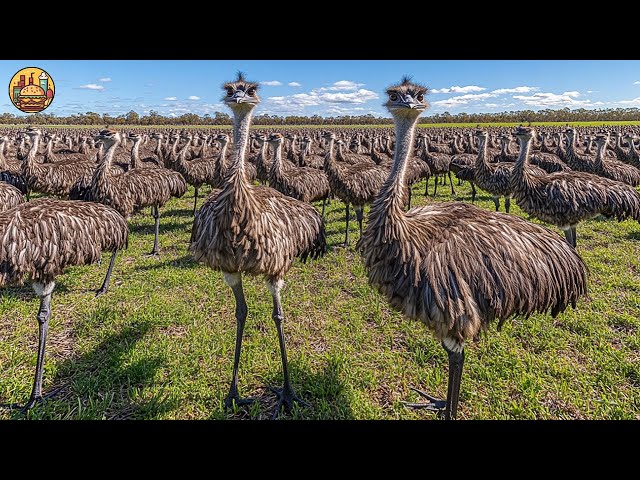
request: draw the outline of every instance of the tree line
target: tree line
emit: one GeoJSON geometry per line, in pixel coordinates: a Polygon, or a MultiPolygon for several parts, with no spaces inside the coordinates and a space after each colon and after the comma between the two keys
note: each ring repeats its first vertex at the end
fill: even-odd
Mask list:
{"type": "MultiPolygon", "coordinates": [[[[68,116],[58,116],[46,113],[38,113],[26,115],[15,115],[11,113],[0,114],[0,124],[69,125],[232,125],[232,120],[229,114],[221,112],[201,116],[193,113],[188,113],[178,116],[164,116],[153,110],[143,116],[132,110],[125,114],[114,116],[92,112],[80,113],[68,116]]],[[[545,109],[537,111],[527,110],[487,113],[462,113],[452,114],[448,112],[432,114],[422,118],[420,123],[478,123],[515,122],[519,123],[534,122],[615,121],[640,121],[640,108],[576,109],[563,108],[555,110],[545,109]]],[[[392,118],[377,117],[371,114],[363,115],[345,115],[332,117],[292,115],[282,116],[262,114],[254,117],[253,125],[365,125],[392,124],[392,118]]]]}

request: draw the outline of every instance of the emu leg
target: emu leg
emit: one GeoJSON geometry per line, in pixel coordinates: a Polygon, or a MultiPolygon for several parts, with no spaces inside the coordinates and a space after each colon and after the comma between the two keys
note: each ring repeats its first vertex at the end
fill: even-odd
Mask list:
{"type": "Polygon", "coordinates": [[[287,359],[285,338],[282,324],[284,319],[280,296],[280,291],[284,282],[281,280],[271,280],[267,282],[273,298],[273,308],[272,317],[276,326],[280,349],[284,380],[283,388],[270,388],[278,397],[278,403],[272,419],[277,418],[282,406],[289,412],[290,412],[295,402],[303,406],[309,406],[309,404],[298,397],[295,393],[291,385],[287,359]]]}
{"type": "Polygon", "coordinates": [[[231,273],[223,272],[224,280],[232,289],[235,299],[236,306],[235,313],[237,324],[237,328],[235,349],[232,379],[229,392],[223,403],[227,409],[232,409],[234,404],[239,406],[248,404],[256,401],[256,399],[251,397],[247,398],[240,398],[238,390],[238,373],[242,342],[243,333],[246,321],[248,310],[244,295],[241,274],[239,273],[231,273]]]}
{"type": "Polygon", "coordinates": [[[408,205],[407,210],[409,210],[411,209],[412,191],[412,185],[409,185],[408,188],[408,205]]]}
{"type": "Polygon", "coordinates": [[[464,360],[464,349],[462,348],[458,351],[451,351],[443,342],[443,347],[448,352],[449,368],[448,391],[446,401],[440,400],[414,388],[411,388],[429,401],[422,403],[414,403],[404,402],[408,407],[419,408],[440,412],[444,412],[444,419],[447,420],[455,419],[457,415],[457,410],[459,398],[459,393],[464,360]]]}
{"type": "Polygon", "coordinates": [[[196,212],[197,210],[197,204],[198,194],[199,188],[196,186],[195,188],[194,197],[193,216],[195,217],[196,212]]]}
{"type": "Polygon", "coordinates": [[[451,178],[451,172],[449,169],[448,174],[449,180],[451,188],[451,191],[452,195],[455,195],[454,185],[451,178]]]}
{"type": "Polygon", "coordinates": [[[449,366],[449,372],[448,391],[445,412],[445,420],[455,419],[457,415],[457,409],[458,405],[462,371],[464,362],[464,351],[463,347],[459,352],[452,351],[443,345],[448,354],[449,366]]]}
{"type": "Polygon", "coordinates": [[[42,387],[43,367],[47,334],[49,322],[51,315],[51,309],[50,305],[52,292],[55,285],[54,281],[46,284],[34,283],[33,287],[40,299],[40,305],[37,317],[39,327],[38,350],[36,368],[32,390],[30,397],[25,405],[21,406],[17,404],[5,404],[0,407],[12,410],[16,409],[24,413],[33,408],[37,403],[41,403],[47,398],[53,396],[57,391],[44,396],[42,394],[42,387]]]}
{"type": "Polygon", "coordinates": [[[505,209],[506,213],[509,213],[510,209],[510,196],[506,195],[508,196],[505,196],[505,209]]]}
{"type": "Polygon", "coordinates": [[[428,184],[430,177],[427,177],[426,180],[425,187],[425,191],[424,196],[427,197],[428,195],[428,184]]]}
{"type": "Polygon", "coordinates": [[[159,240],[159,210],[157,204],[152,207],[152,214],[155,221],[155,228],[154,245],[152,250],[147,256],[159,256],[159,244],[158,246],[159,240]]]}
{"type": "Polygon", "coordinates": [[[349,244],[349,219],[350,215],[349,206],[349,202],[346,202],[345,216],[346,218],[346,231],[344,245],[346,248],[349,244]]]}
{"type": "Polygon", "coordinates": [[[438,176],[439,175],[435,175],[434,180],[434,189],[433,196],[435,199],[436,194],[437,194],[438,176]]]}
{"type": "Polygon", "coordinates": [[[323,199],[322,210],[322,214],[321,214],[323,221],[325,218],[325,210],[327,201],[327,197],[325,196],[323,199]]]}
{"type": "Polygon", "coordinates": [[[500,204],[499,197],[495,196],[494,195],[493,200],[495,207],[496,211],[499,211],[500,204]]]}
{"type": "Polygon", "coordinates": [[[105,277],[102,285],[99,290],[96,291],[96,297],[97,297],[107,292],[110,283],[110,279],[114,266],[117,253],[117,250],[114,250],[112,254],[109,266],[105,277]]]}
{"type": "Polygon", "coordinates": [[[362,237],[363,231],[363,206],[354,207],[356,215],[356,216],[359,226],[360,237],[362,237]]]}
{"type": "Polygon", "coordinates": [[[474,182],[470,182],[472,193],[472,203],[475,203],[476,195],[476,191],[474,182]]]}
{"type": "Polygon", "coordinates": [[[572,238],[572,245],[575,249],[577,246],[577,236],[576,225],[572,225],[574,226],[571,226],[572,238]]]}

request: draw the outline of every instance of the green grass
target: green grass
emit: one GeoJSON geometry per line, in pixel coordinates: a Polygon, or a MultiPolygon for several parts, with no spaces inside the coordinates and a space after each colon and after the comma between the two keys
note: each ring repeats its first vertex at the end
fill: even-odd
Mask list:
{"type": "MultiPolygon", "coordinates": [[[[240,393],[258,397],[259,403],[227,413],[222,405],[230,381],[236,328],[233,296],[219,273],[194,263],[186,251],[192,222],[190,208],[194,197],[192,187],[184,198],[172,201],[161,210],[161,259],[141,257],[153,244],[152,218],[148,215],[133,217],[129,249],[118,256],[110,291],[96,300],[90,289],[99,287],[109,260],[106,254],[102,265],[71,268],[56,281],[44,377],[44,392],[60,389],[59,394],[27,414],[32,419],[191,419],[270,418],[277,400],[267,387],[282,383],[277,339],[271,316],[271,298],[262,279],[246,277],[244,282],[249,311],[240,367],[240,393]]],[[[486,337],[468,346],[462,384],[459,417],[465,419],[640,419],[640,224],[595,219],[578,226],[578,250],[590,268],[590,298],[555,318],[539,315],[507,322],[500,333],[493,326],[486,337]]],[[[422,324],[402,318],[368,285],[361,260],[354,250],[335,247],[343,238],[344,204],[334,200],[328,209],[329,252],[323,259],[307,264],[295,263],[287,276],[283,300],[288,351],[293,384],[299,395],[312,405],[282,417],[301,419],[434,419],[433,413],[406,409],[400,401],[419,399],[408,387],[415,386],[442,397],[446,396],[447,354],[422,324]]],[[[29,286],[3,289],[0,305],[0,402],[24,402],[30,393],[36,356],[38,302],[29,286]]],[[[471,198],[468,183],[451,196],[447,187],[439,187],[436,201],[471,198]]],[[[414,186],[414,204],[425,204],[424,189],[424,182],[414,186]]],[[[479,207],[494,209],[490,197],[479,192],[479,207]]],[[[20,413],[3,411],[0,418],[24,418],[20,413]]],[[[352,225],[352,244],[359,238],[355,218],[352,225]]],[[[511,213],[524,216],[515,204],[511,213]]]]}

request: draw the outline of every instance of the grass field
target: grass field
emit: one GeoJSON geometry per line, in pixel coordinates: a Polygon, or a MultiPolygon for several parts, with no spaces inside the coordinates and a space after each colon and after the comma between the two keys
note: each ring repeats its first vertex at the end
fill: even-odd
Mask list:
{"type": "MultiPolygon", "coordinates": [[[[259,403],[227,413],[222,404],[230,381],[236,328],[233,297],[219,274],[193,262],[186,250],[191,228],[192,187],[184,198],[172,201],[161,212],[161,259],[141,257],[153,246],[153,224],[150,215],[134,217],[130,224],[130,248],[118,256],[110,291],[96,300],[91,290],[100,286],[109,258],[105,253],[103,264],[73,268],[58,279],[53,299],[44,381],[45,392],[60,389],[57,395],[27,415],[36,419],[189,419],[270,418],[277,401],[267,386],[278,386],[282,381],[277,339],[271,316],[271,298],[261,278],[244,278],[249,312],[240,367],[240,394],[258,397],[259,403]]],[[[488,336],[468,346],[462,383],[459,419],[640,419],[640,224],[595,219],[578,226],[578,250],[590,268],[590,298],[554,319],[541,315],[506,322],[500,333],[492,326],[488,336]]],[[[283,299],[290,366],[294,388],[311,406],[280,417],[302,419],[433,419],[433,413],[406,409],[400,400],[418,401],[411,385],[442,397],[446,396],[447,354],[422,325],[402,318],[368,285],[361,260],[354,250],[335,247],[343,240],[344,204],[334,200],[328,209],[328,255],[307,265],[296,262],[288,274],[283,299]]],[[[30,392],[36,356],[38,302],[29,286],[2,290],[0,305],[0,402],[25,402],[30,392]]],[[[458,196],[449,196],[448,187],[439,188],[436,201],[469,200],[469,184],[457,187],[458,196]]],[[[424,182],[414,186],[415,205],[433,201],[423,198],[424,182]]],[[[479,192],[479,207],[494,209],[490,197],[479,192]]],[[[21,413],[3,411],[0,418],[25,418],[21,413]]],[[[356,220],[351,222],[353,245],[358,237],[356,220]]],[[[524,216],[517,206],[512,203],[512,214],[524,216]]]]}

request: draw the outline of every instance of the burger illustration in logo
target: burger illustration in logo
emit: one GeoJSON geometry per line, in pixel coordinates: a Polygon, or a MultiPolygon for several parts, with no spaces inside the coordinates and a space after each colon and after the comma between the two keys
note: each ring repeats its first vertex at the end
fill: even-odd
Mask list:
{"type": "Polygon", "coordinates": [[[21,111],[27,113],[34,113],[42,111],[50,105],[54,97],[55,88],[53,80],[47,72],[37,67],[28,67],[21,70],[14,75],[9,86],[9,94],[13,104],[21,111]]]}

